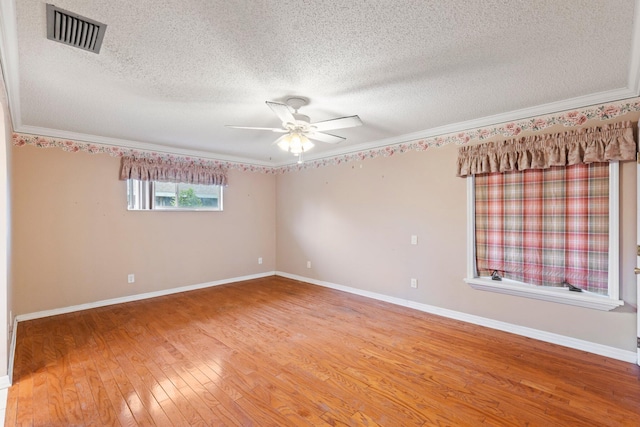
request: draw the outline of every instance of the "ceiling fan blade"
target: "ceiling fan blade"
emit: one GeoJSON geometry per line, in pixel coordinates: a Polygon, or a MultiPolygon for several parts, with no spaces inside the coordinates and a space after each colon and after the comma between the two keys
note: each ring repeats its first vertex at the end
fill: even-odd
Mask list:
{"type": "Polygon", "coordinates": [[[315,127],[317,131],[324,131],[329,130],[346,128],[359,126],[363,124],[359,116],[355,115],[353,116],[343,117],[314,123],[310,124],[315,127]]]}
{"type": "Polygon", "coordinates": [[[259,130],[265,130],[274,132],[279,133],[283,133],[287,132],[287,130],[279,128],[274,128],[254,127],[238,126],[230,125],[226,125],[226,127],[237,129],[259,130]]]}
{"type": "Polygon", "coordinates": [[[295,123],[295,118],[287,105],[279,103],[274,102],[266,101],[266,103],[278,117],[283,123],[295,123]]]}
{"type": "Polygon", "coordinates": [[[318,132],[315,132],[311,133],[307,133],[306,136],[310,139],[312,139],[327,143],[333,144],[341,142],[346,139],[346,138],[330,134],[318,132]]]}

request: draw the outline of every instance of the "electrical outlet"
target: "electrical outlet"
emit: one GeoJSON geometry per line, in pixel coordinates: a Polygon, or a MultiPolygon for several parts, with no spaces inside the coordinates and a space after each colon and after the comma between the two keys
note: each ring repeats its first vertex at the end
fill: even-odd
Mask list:
{"type": "Polygon", "coordinates": [[[411,238],[410,243],[411,241],[411,245],[417,245],[418,243],[418,236],[416,235],[412,235],[411,238]]]}
{"type": "Polygon", "coordinates": [[[416,278],[411,278],[410,280],[410,284],[411,288],[417,288],[418,285],[417,280],[416,278]]]}
{"type": "Polygon", "coordinates": [[[311,261],[307,261],[307,268],[310,269],[311,267],[311,261]]]}
{"type": "Polygon", "coordinates": [[[258,259],[258,264],[263,264],[263,259],[264,258],[260,257],[258,259]]]}
{"type": "Polygon", "coordinates": [[[129,274],[127,278],[129,284],[134,283],[135,281],[135,275],[133,274],[129,274]]]}

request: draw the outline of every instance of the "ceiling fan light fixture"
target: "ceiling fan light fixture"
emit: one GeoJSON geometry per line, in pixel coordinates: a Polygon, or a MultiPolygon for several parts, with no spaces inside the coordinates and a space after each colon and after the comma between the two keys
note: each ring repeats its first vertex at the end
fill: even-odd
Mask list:
{"type": "Polygon", "coordinates": [[[290,144],[290,152],[295,155],[299,154],[303,152],[302,143],[302,136],[298,134],[293,134],[291,135],[290,144]]]}
{"type": "Polygon", "coordinates": [[[279,138],[276,142],[277,146],[284,151],[289,151],[290,144],[289,140],[290,138],[290,134],[286,134],[279,138]]]}
{"type": "Polygon", "coordinates": [[[288,151],[295,155],[298,155],[313,148],[314,144],[304,135],[300,133],[290,133],[280,138],[277,142],[277,145],[284,151],[288,151]]]}

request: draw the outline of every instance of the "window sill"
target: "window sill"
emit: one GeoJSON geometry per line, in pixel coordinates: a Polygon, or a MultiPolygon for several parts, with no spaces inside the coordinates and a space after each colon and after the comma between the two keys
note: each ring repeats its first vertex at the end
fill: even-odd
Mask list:
{"type": "Polygon", "coordinates": [[[193,208],[150,208],[146,209],[140,208],[127,208],[128,211],[135,211],[158,212],[223,212],[223,210],[221,209],[193,208]]]}
{"type": "Polygon", "coordinates": [[[571,305],[600,310],[605,311],[609,311],[623,305],[625,301],[612,299],[608,297],[586,292],[572,292],[564,288],[540,288],[532,285],[528,285],[505,279],[501,281],[494,281],[490,279],[480,278],[466,278],[463,280],[474,289],[505,294],[571,305]]]}

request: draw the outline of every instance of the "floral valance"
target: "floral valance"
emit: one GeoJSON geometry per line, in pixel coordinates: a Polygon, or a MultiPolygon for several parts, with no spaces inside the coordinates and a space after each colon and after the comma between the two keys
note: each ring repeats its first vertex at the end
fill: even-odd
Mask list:
{"type": "Polygon", "coordinates": [[[221,165],[215,162],[211,162],[192,159],[188,160],[179,159],[173,160],[168,160],[160,158],[152,158],[129,156],[122,156],[121,161],[120,180],[134,179],[146,181],[177,182],[194,184],[217,185],[227,186],[227,169],[221,165]]]}
{"type": "Polygon", "coordinates": [[[575,130],[562,133],[535,135],[520,138],[462,147],[458,150],[457,175],[461,177],[477,174],[533,169],[544,169],[554,166],[567,166],[582,163],[586,164],[616,160],[635,160],[637,151],[631,122],[626,121],[603,126],[575,130]]]}

